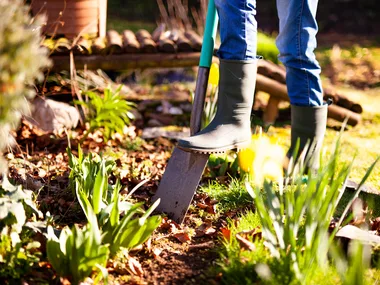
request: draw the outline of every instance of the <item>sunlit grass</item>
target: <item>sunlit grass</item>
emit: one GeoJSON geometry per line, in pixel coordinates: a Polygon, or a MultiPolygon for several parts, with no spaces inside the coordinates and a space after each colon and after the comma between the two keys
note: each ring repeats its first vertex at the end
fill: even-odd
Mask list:
{"type": "Polygon", "coordinates": [[[252,204],[252,199],[249,195],[245,188],[243,183],[236,179],[233,179],[228,185],[222,184],[215,181],[211,182],[207,185],[201,187],[200,191],[206,193],[211,199],[215,199],[218,201],[217,208],[218,213],[225,213],[232,210],[240,209],[244,207],[252,204]]]}

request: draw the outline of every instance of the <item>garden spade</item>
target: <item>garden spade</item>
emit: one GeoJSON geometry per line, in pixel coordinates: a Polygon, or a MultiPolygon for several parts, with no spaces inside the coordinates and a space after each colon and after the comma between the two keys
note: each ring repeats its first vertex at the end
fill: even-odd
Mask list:
{"type": "MultiPolygon", "coordinates": [[[[205,154],[186,152],[176,147],[172,154],[153,200],[162,199],[156,211],[166,213],[172,219],[178,223],[182,223],[197,188],[210,154],[205,154]]],[[[210,0],[208,6],[204,35],[197,77],[195,94],[193,102],[190,125],[190,131],[192,135],[200,131],[201,125],[201,121],[208,82],[209,73],[214,49],[214,43],[217,29],[218,17],[216,11],[214,0],[210,0]]]]}

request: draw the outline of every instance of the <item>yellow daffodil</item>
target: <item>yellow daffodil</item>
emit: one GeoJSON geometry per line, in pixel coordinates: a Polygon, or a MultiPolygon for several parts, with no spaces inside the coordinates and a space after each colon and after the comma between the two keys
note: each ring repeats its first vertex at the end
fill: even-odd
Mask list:
{"type": "Polygon", "coordinates": [[[251,148],[247,148],[242,150],[238,153],[238,160],[239,166],[243,171],[248,173],[252,170],[253,162],[255,157],[255,153],[253,149],[251,148]]]}
{"type": "Polygon", "coordinates": [[[216,63],[212,63],[211,68],[210,66],[210,71],[208,83],[214,86],[217,86],[219,82],[219,65],[216,63]]]}
{"type": "Polygon", "coordinates": [[[277,181],[283,177],[283,162],[285,155],[285,150],[271,138],[265,135],[252,135],[252,141],[249,147],[240,151],[238,155],[238,160],[240,169],[249,174],[251,181],[257,185],[261,185],[265,179],[273,181],[277,181]]]}

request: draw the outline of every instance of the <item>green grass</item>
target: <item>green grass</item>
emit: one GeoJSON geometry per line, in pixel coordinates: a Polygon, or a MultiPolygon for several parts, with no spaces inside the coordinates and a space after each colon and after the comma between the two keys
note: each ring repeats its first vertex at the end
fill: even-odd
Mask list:
{"type": "MultiPolygon", "coordinates": [[[[242,248],[235,236],[240,233],[243,236],[242,232],[252,230],[260,226],[259,217],[255,212],[247,211],[239,216],[238,220],[228,220],[228,228],[230,231],[230,240],[223,239],[222,246],[219,250],[220,257],[217,262],[218,267],[213,270],[221,275],[220,284],[237,284],[241,285],[260,284],[279,284],[289,277],[286,272],[282,272],[281,264],[276,264],[271,257],[268,251],[261,240],[253,240],[251,236],[247,236],[248,240],[254,243],[256,247],[256,251],[249,251],[242,248]],[[270,274],[275,279],[272,281],[265,281],[265,276],[269,269],[267,265],[271,265],[272,271],[270,274]]],[[[340,284],[338,275],[336,271],[333,267],[328,267],[327,271],[318,270],[315,274],[311,284],[322,284],[331,285],[340,284]]],[[[371,273],[372,276],[377,273],[371,273]]]]}
{"type": "Polygon", "coordinates": [[[200,191],[206,193],[211,199],[215,199],[218,201],[217,208],[217,213],[225,213],[232,210],[242,209],[243,208],[252,205],[253,201],[252,199],[246,190],[243,183],[236,179],[232,179],[231,183],[228,185],[221,184],[216,181],[211,182],[207,185],[201,187],[200,191]]]}
{"type": "MultiPolygon", "coordinates": [[[[265,249],[262,241],[255,242],[256,247],[256,251],[250,252],[252,251],[242,250],[236,237],[236,234],[254,229],[260,225],[258,215],[250,210],[239,216],[238,221],[232,220],[228,220],[228,228],[230,231],[230,240],[223,239],[223,245],[220,251],[220,257],[216,271],[222,274],[221,284],[255,284],[259,280],[259,276],[255,269],[256,264],[264,264],[268,262],[269,258],[269,254],[265,249]]],[[[251,237],[249,241],[253,241],[251,237]]]]}
{"type": "Polygon", "coordinates": [[[149,31],[149,32],[153,32],[156,27],[157,26],[153,23],[146,22],[142,21],[129,21],[126,19],[113,16],[109,16],[107,20],[107,30],[113,29],[120,33],[124,31],[125,30],[131,30],[134,32],[138,31],[140,29],[145,29],[149,31]]]}

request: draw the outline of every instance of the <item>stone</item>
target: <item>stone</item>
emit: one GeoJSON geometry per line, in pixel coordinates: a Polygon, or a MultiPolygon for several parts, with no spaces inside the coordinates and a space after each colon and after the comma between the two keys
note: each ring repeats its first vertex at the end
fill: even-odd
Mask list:
{"type": "Polygon", "coordinates": [[[71,129],[76,127],[79,123],[80,115],[77,109],[69,104],[39,97],[36,97],[31,104],[31,112],[30,116],[25,117],[30,123],[43,130],[49,132],[60,132],[64,129],[71,129]]]}

